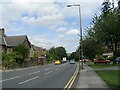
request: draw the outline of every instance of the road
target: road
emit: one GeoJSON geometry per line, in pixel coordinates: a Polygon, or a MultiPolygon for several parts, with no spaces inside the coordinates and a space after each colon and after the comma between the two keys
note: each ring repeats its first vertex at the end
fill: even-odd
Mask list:
{"type": "Polygon", "coordinates": [[[70,62],[58,65],[50,64],[36,67],[27,69],[19,70],[12,71],[8,72],[3,72],[2,75],[2,80],[0,82],[2,82],[2,88],[64,88],[67,83],[72,76],[75,71],[75,70],[77,66],[77,64],[70,64],[68,63],[70,62]]]}

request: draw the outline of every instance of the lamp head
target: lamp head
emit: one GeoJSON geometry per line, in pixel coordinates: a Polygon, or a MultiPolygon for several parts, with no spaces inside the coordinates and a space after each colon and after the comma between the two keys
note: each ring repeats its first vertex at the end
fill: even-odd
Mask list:
{"type": "Polygon", "coordinates": [[[106,2],[109,2],[109,0],[103,0],[104,4],[106,2]]]}
{"type": "Polygon", "coordinates": [[[67,5],[67,7],[71,7],[73,5],[67,5]]]}

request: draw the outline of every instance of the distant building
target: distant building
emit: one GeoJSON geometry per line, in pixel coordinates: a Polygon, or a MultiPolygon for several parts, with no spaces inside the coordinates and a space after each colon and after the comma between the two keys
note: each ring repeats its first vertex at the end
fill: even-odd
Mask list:
{"type": "Polygon", "coordinates": [[[103,56],[106,56],[108,58],[113,57],[113,53],[103,53],[103,56]]]}
{"type": "Polygon", "coordinates": [[[43,64],[47,63],[45,52],[46,52],[46,49],[45,49],[41,47],[36,46],[32,44],[31,47],[30,54],[30,58],[34,60],[38,59],[37,60],[37,64],[43,64]]]}

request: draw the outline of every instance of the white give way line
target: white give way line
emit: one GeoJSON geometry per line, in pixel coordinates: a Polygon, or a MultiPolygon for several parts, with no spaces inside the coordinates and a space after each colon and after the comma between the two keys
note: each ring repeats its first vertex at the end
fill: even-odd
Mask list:
{"type": "Polygon", "coordinates": [[[0,81],[1,82],[2,82],[15,79],[20,77],[21,76],[17,76],[15,77],[3,80],[0,81]]]}
{"type": "Polygon", "coordinates": [[[22,84],[30,81],[35,79],[39,77],[40,76],[35,76],[37,77],[34,77],[25,81],[18,83],[21,84],[22,84]]]}
{"type": "Polygon", "coordinates": [[[38,71],[34,72],[28,74],[30,75],[35,74],[40,72],[42,71],[38,71]]]}
{"type": "Polygon", "coordinates": [[[50,73],[54,71],[50,71],[46,73],[44,73],[45,75],[50,73]]]}

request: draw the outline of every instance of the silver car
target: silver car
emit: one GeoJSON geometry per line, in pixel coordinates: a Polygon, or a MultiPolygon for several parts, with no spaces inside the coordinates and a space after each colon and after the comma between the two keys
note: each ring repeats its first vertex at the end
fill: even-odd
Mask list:
{"type": "Polygon", "coordinates": [[[74,60],[70,60],[70,64],[75,64],[75,61],[74,60]]]}

